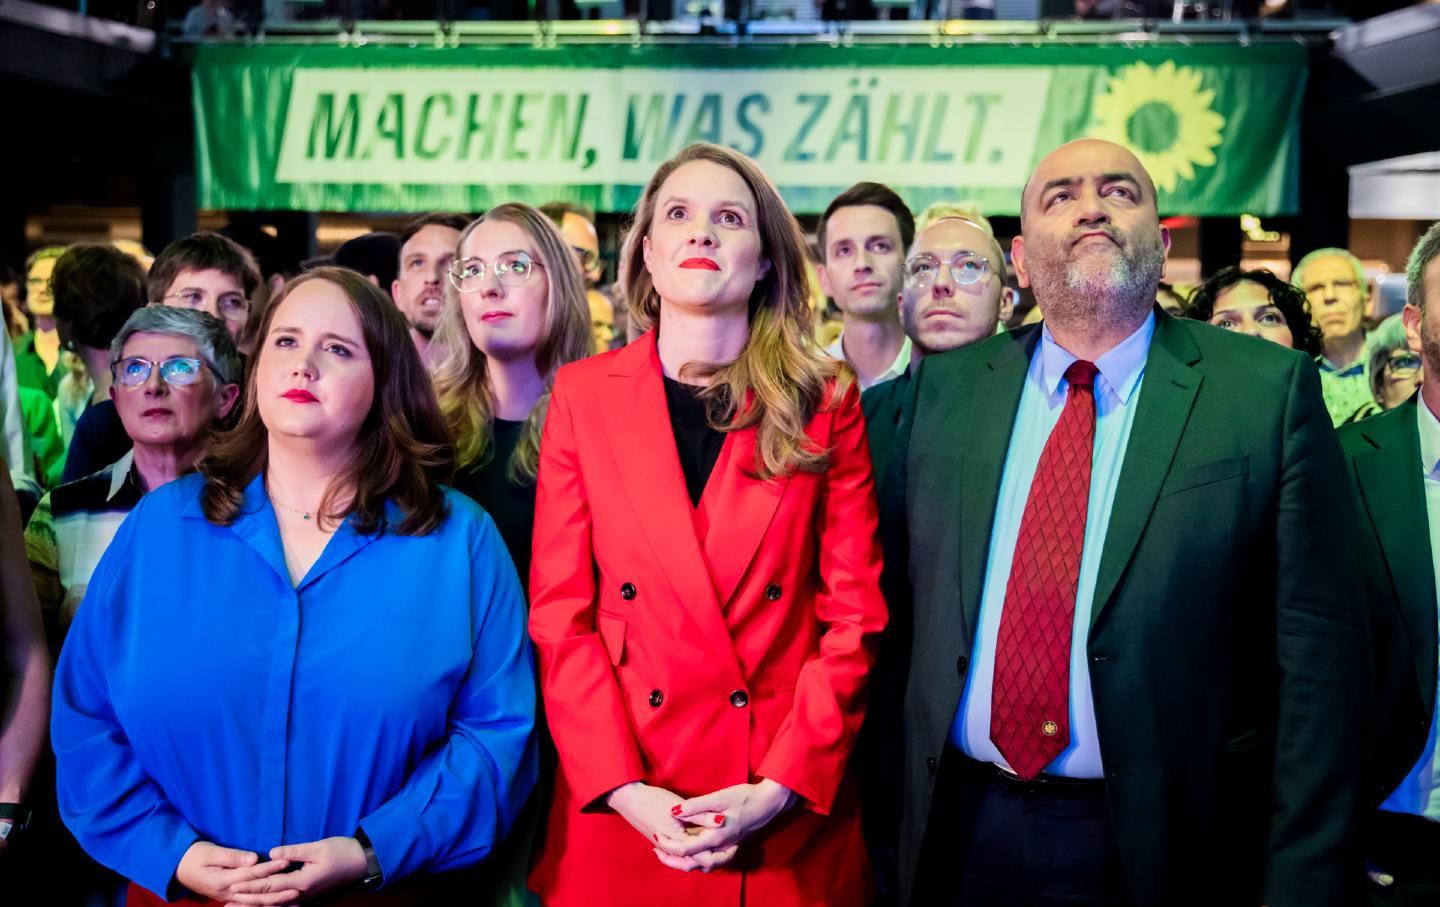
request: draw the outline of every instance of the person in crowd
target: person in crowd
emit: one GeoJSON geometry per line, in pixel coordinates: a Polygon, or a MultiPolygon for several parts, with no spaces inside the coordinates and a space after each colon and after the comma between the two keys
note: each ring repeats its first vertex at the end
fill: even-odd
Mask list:
{"type": "Polygon", "coordinates": [[[64,372],[60,367],[61,342],[55,327],[51,289],[51,279],[56,263],[66,249],[62,246],[45,246],[33,253],[26,262],[26,303],[31,321],[32,330],[16,339],[14,351],[20,385],[42,390],[53,400],[64,372]]]}
{"type": "MultiPolygon", "coordinates": [[[[168,245],[157,258],[146,278],[146,291],[150,305],[197,309],[221,320],[239,347],[253,332],[251,302],[261,285],[261,274],[252,256],[234,241],[214,232],[199,232],[168,245]]],[[[65,458],[63,482],[74,482],[118,461],[131,448],[131,439],[118,415],[114,401],[106,399],[93,404],[78,421],[65,458]]]]}
{"type": "Polygon", "coordinates": [[[411,221],[400,236],[400,244],[397,256],[398,270],[390,286],[394,302],[409,323],[412,339],[424,363],[433,365],[444,350],[431,347],[442,313],[446,276],[455,257],[460,234],[469,222],[464,215],[452,213],[430,213],[411,221]]]}
{"type": "MultiPolygon", "coordinates": [[[[880,494],[884,498],[890,451],[903,416],[912,377],[923,357],[959,348],[994,335],[998,325],[1011,315],[1005,259],[996,237],[979,222],[956,216],[934,220],[918,232],[904,264],[904,287],[900,296],[900,320],[915,350],[909,368],[896,379],[869,388],[862,395],[867,441],[880,494]]],[[[872,710],[867,717],[856,752],[861,766],[861,788],[867,844],[876,863],[878,886],[888,905],[898,897],[898,831],[900,819],[901,729],[899,709],[872,710]]],[[[871,682],[876,701],[895,702],[903,689],[906,652],[895,649],[897,641],[907,638],[908,603],[889,595],[890,623],[871,682]]]]}
{"type": "Polygon", "coordinates": [[[592,213],[580,206],[565,202],[550,202],[539,209],[553,222],[573,251],[582,274],[593,339],[593,352],[600,353],[612,349],[617,337],[616,307],[610,297],[598,288],[604,274],[604,266],[600,253],[600,244],[592,213]]]}
{"type": "Polygon", "coordinates": [[[1162,280],[1157,287],[1156,301],[1166,313],[1174,317],[1185,317],[1185,311],[1188,304],[1187,296],[1175,284],[1162,280]]]}
{"type": "Polygon", "coordinates": [[[1421,353],[1411,349],[1405,331],[1403,311],[1385,319],[1368,336],[1368,369],[1374,405],[1360,408],[1352,422],[1395,408],[1409,399],[1423,382],[1424,370],[1421,353]]]}
{"type": "Polygon", "coordinates": [[[899,310],[900,321],[913,350],[910,365],[896,380],[871,387],[861,397],[867,425],[867,439],[878,484],[883,484],[897,428],[901,421],[911,377],[924,356],[961,348],[993,335],[1011,314],[1012,298],[1006,287],[1007,266],[999,242],[982,223],[957,216],[936,220],[919,232],[904,264],[899,310]]]}
{"type": "Polygon", "coordinates": [[[620,350],[565,366],[558,372],[540,451],[531,581],[531,633],[538,646],[546,711],[562,764],[543,853],[530,879],[547,905],[715,904],[864,905],[866,869],[854,780],[845,769],[864,711],[866,678],[886,615],[880,591],[875,502],[859,404],[848,370],[813,348],[804,274],[806,241],[773,185],[750,159],[726,147],[692,144],[658,169],[643,192],[625,249],[631,309],[655,329],[620,350]]]}
{"type": "Polygon", "coordinates": [[[1360,799],[1361,713],[1368,698],[1364,624],[1343,461],[1307,356],[1154,311],[1170,237],[1157,218],[1155,185],[1134,154],[1112,143],[1086,138],[1066,144],[1042,159],[1022,191],[1022,234],[1012,245],[1013,265],[1044,311],[1044,323],[923,361],[914,380],[911,410],[895,444],[885,503],[886,562],[913,611],[905,710],[905,803],[900,845],[902,886],[911,903],[1339,906],[1354,893],[1351,835],[1360,799]]]}
{"type": "Polygon", "coordinates": [[[51,665],[46,648],[35,592],[26,568],[19,504],[7,470],[0,470],[0,628],[0,737],[0,875],[7,877],[7,887],[17,882],[18,864],[13,858],[24,852],[24,840],[29,812],[25,802],[33,774],[46,744],[50,694],[51,665]]]}
{"type": "Polygon", "coordinates": [[[1221,269],[1192,293],[1183,316],[1230,330],[1271,341],[1314,357],[1322,356],[1323,340],[1321,332],[1311,319],[1305,293],[1291,284],[1287,284],[1267,269],[1245,270],[1232,266],[1221,269]]]}
{"type": "Polygon", "coordinates": [[[819,221],[816,238],[822,261],[816,272],[824,295],[832,298],[842,314],[842,333],[825,349],[828,355],[848,363],[854,370],[862,390],[893,380],[906,372],[912,357],[912,343],[902,326],[897,312],[905,253],[915,236],[914,220],[907,206],[891,188],[874,182],[859,182],[832,200],[819,221]]]}
{"type": "Polygon", "coordinates": [[[523,582],[528,582],[540,437],[557,368],[590,355],[589,314],[585,304],[582,278],[566,242],[547,217],[528,205],[508,204],[493,209],[462,230],[455,259],[448,273],[446,306],[436,334],[446,354],[435,368],[435,386],[442,412],[456,440],[457,475],[453,487],[475,500],[494,518],[523,582]]]}
{"type": "MultiPolygon", "coordinates": [[[[1440,754],[1437,750],[1437,617],[1437,568],[1440,564],[1440,403],[1440,386],[1427,382],[1401,404],[1363,422],[1341,426],[1339,434],[1355,490],[1364,510],[1362,555],[1370,605],[1379,706],[1372,736],[1379,742],[1369,806],[1379,806],[1364,822],[1364,844],[1372,905],[1433,905],[1440,899],[1440,754]]],[[[1435,224],[1422,236],[1411,253],[1407,268],[1407,303],[1401,314],[1409,345],[1432,374],[1440,373],[1440,224],[1435,224]]]]}
{"type": "Polygon", "coordinates": [[[69,247],[55,265],[51,281],[54,319],[64,349],[74,355],[74,367],[68,371],[56,394],[58,426],[63,443],[68,446],[81,415],[95,403],[108,399],[111,380],[108,357],[111,343],[131,314],[146,304],[145,275],[137,259],[109,245],[79,244],[69,247]]]}
{"type": "Polygon", "coordinates": [[[1292,273],[1292,282],[1306,293],[1311,314],[1322,332],[1324,351],[1317,357],[1325,403],[1333,424],[1340,425],[1372,401],[1365,345],[1365,319],[1369,290],[1369,283],[1362,263],[1348,250],[1337,248],[1322,248],[1305,255],[1296,265],[1292,273]]]}
{"type": "Polygon", "coordinates": [[[145,307],[131,314],[110,345],[107,373],[114,378],[107,391],[134,446],[116,462],[84,478],[62,485],[44,496],[26,528],[26,549],[52,646],[56,652],[100,558],[109,545],[122,521],[146,494],[191,471],[203,453],[210,430],[225,419],[235,406],[243,371],[240,355],[224,324],[204,312],[167,307],[145,307]]]}
{"type": "MultiPolygon", "coordinates": [[[[185,895],[217,903],[304,903],[349,888],[407,890],[407,877],[459,869],[483,859],[504,836],[535,781],[533,658],[525,638],[525,608],[517,578],[493,522],[473,502],[439,484],[450,469],[450,438],[403,318],[375,285],[341,267],[316,269],[289,282],[266,307],[239,425],[209,451],[199,470],[146,494],[122,525],[90,580],[58,662],[52,724],[61,813],[86,852],[132,881],[128,903],[146,906],[185,895]]],[[[418,876],[408,883],[416,903],[460,903],[453,875],[418,876]]]]}

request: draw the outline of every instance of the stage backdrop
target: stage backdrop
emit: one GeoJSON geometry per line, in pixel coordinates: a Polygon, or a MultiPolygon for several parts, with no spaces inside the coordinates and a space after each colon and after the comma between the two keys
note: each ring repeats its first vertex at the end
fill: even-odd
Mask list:
{"type": "Polygon", "coordinates": [[[656,165],[691,141],[722,142],[758,159],[796,212],[819,212],[835,194],[860,179],[895,186],[917,208],[936,200],[969,199],[991,214],[1016,214],[1024,180],[1038,158],[1066,140],[1084,136],[1108,137],[1133,148],[1157,181],[1165,214],[1213,215],[1294,213],[1298,167],[1298,113],[1307,69],[1302,46],[1005,46],[941,47],[615,46],[406,48],[386,46],[201,46],[195,50],[193,77],[200,205],[209,208],[363,211],[481,210],[503,201],[571,200],[606,211],[629,210],[656,165]]]}

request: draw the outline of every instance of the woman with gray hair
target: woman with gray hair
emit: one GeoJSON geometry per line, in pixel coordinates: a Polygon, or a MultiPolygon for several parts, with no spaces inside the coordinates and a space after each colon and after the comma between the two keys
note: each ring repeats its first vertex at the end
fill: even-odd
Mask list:
{"type": "Polygon", "coordinates": [[[1383,320],[1378,327],[1366,336],[1366,352],[1369,386],[1374,399],[1362,407],[1345,422],[1358,421],[1391,409],[1406,401],[1418,388],[1423,377],[1423,366],[1421,356],[1409,347],[1400,313],[1396,313],[1383,320]]]}
{"type": "Polygon", "coordinates": [[[26,528],[26,547],[53,650],[57,650],[94,569],[127,514],[137,505],[142,495],[192,470],[204,452],[209,434],[235,410],[243,366],[233,339],[223,323],[205,312],[171,307],[146,307],[133,312],[110,346],[109,367],[114,380],[109,392],[133,448],[118,461],[86,477],[55,488],[42,499],[26,528]]]}

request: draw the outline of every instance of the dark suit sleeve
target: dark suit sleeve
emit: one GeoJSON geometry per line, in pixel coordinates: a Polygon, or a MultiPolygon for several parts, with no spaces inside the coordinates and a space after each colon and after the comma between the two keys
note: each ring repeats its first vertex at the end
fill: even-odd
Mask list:
{"type": "MultiPolygon", "coordinates": [[[[862,803],[862,825],[883,904],[891,902],[899,895],[898,841],[902,810],[904,753],[902,709],[910,658],[912,617],[908,573],[908,528],[905,502],[911,404],[919,376],[902,391],[905,402],[899,424],[871,425],[871,443],[885,445],[875,460],[886,464],[884,473],[877,471],[884,564],[881,583],[891,618],[882,639],[871,681],[871,702],[857,747],[862,803]]],[[[892,382],[865,392],[878,420],[891,420],[896,406],[892,396],[898,389],[892,382]]]]}
{"type": "Polygon", "coordinates": [[[1308,362],[1297,360],[1293,366],[1283,428],[1283,459],[1278,494],[1275,546],[1277,561],[1275,616],[1278,687],[1272,810],[1264,900],[1271,907],[1300,907],[1345,903],[1362,877],[1352,842],[1362,784],[1362,712],[1371,678],[1364,664],[1369,635],[1352,542],[1357,518],[1340,448],[1322,402],[1317,371],[1308,362]]]}

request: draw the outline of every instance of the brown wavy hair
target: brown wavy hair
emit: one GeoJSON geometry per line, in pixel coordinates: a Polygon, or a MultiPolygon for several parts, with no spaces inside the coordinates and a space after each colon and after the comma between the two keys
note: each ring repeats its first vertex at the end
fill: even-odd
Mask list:
{"type": "Polygon", "coordinates": [[[681,165],[706,160],[736,172],[755,198],[763,256],[772,266],[756,284],[749,299],[749,336],[739,357],[731,363],[685,363],[683,374],[710,379],[701,395],[708,403],[713,428],[731,433],[757,425],[755,477],[765,480],[801,471],[822,472],[829,466],[829,450],[817,447],[805,432],[813,415],[842,398],[855,379],[849,367],[823,354],[814,341],[807,277],[807,257],[805,236],[772,183],[751,158],[726,147],[698,142],[689,146],[658,168],[638,202],[622,254],[630,313],[644,328],[658,327],[661,301],[644,260],[643,239],[650,234],[660,187],[681,165]]]}
{"type": "MultiPolygon", "coordinates": [[[[464,228],[456,244],[456,256],[470,234],[485,220],[510,223],[521,229],[531,240],[548,285],[540,342],[535,352],[537,370],[545,378],[546,390],[527,418],[507,468],[508,479],[517,484],[533,484],[537,473],[540,438],[556,371],[561,365],[590,356],[592,349],[590,318],[583,277],[571,249],[551,220],[538,209],[522,204],[504,204],[490,210],[464,228]]],[[[447,279],[444,288],[444,305],[434,340],[445,353],[432,369],[441,412],[455,437],[456,461],[462,469],[486,463],[493,443],[494,403],[486,357],[471,340],[455,286],[447,279]]]]}
{"type": "MultiPolygon", "coordinates": [[[[357,532],[367,534],[388,529],[384,505],[393,501],[406,515],[394,528],[401,535],[425,535],[437,528],[448,515],[441,485],[454,472],[451,437],[403,317],[383,291],[357,273],[342,267],[320,267],[289,280],[269,301],[259,323],[256,363],[266,352],[265,340],[279,306],[298,287],[314,279],[331,282],[343,291],[358,319],[370,359],[375,390],[370,410],[359,431],[355,454],[330,480],[318,508],[320,525],[336,525],[350,517],[357,532]],[[348,506],[336,503],[349,494],[348,506]]],[[[255,391],[257,369],[252,367],[247,378],[244,409],[236,429],[220,437],[198,467],[205,480],[201,501],[204,514],[213,524],[230,525],[242,510],[244,489],[267,465],[268,431],[260,416],[255,391]]]]}

